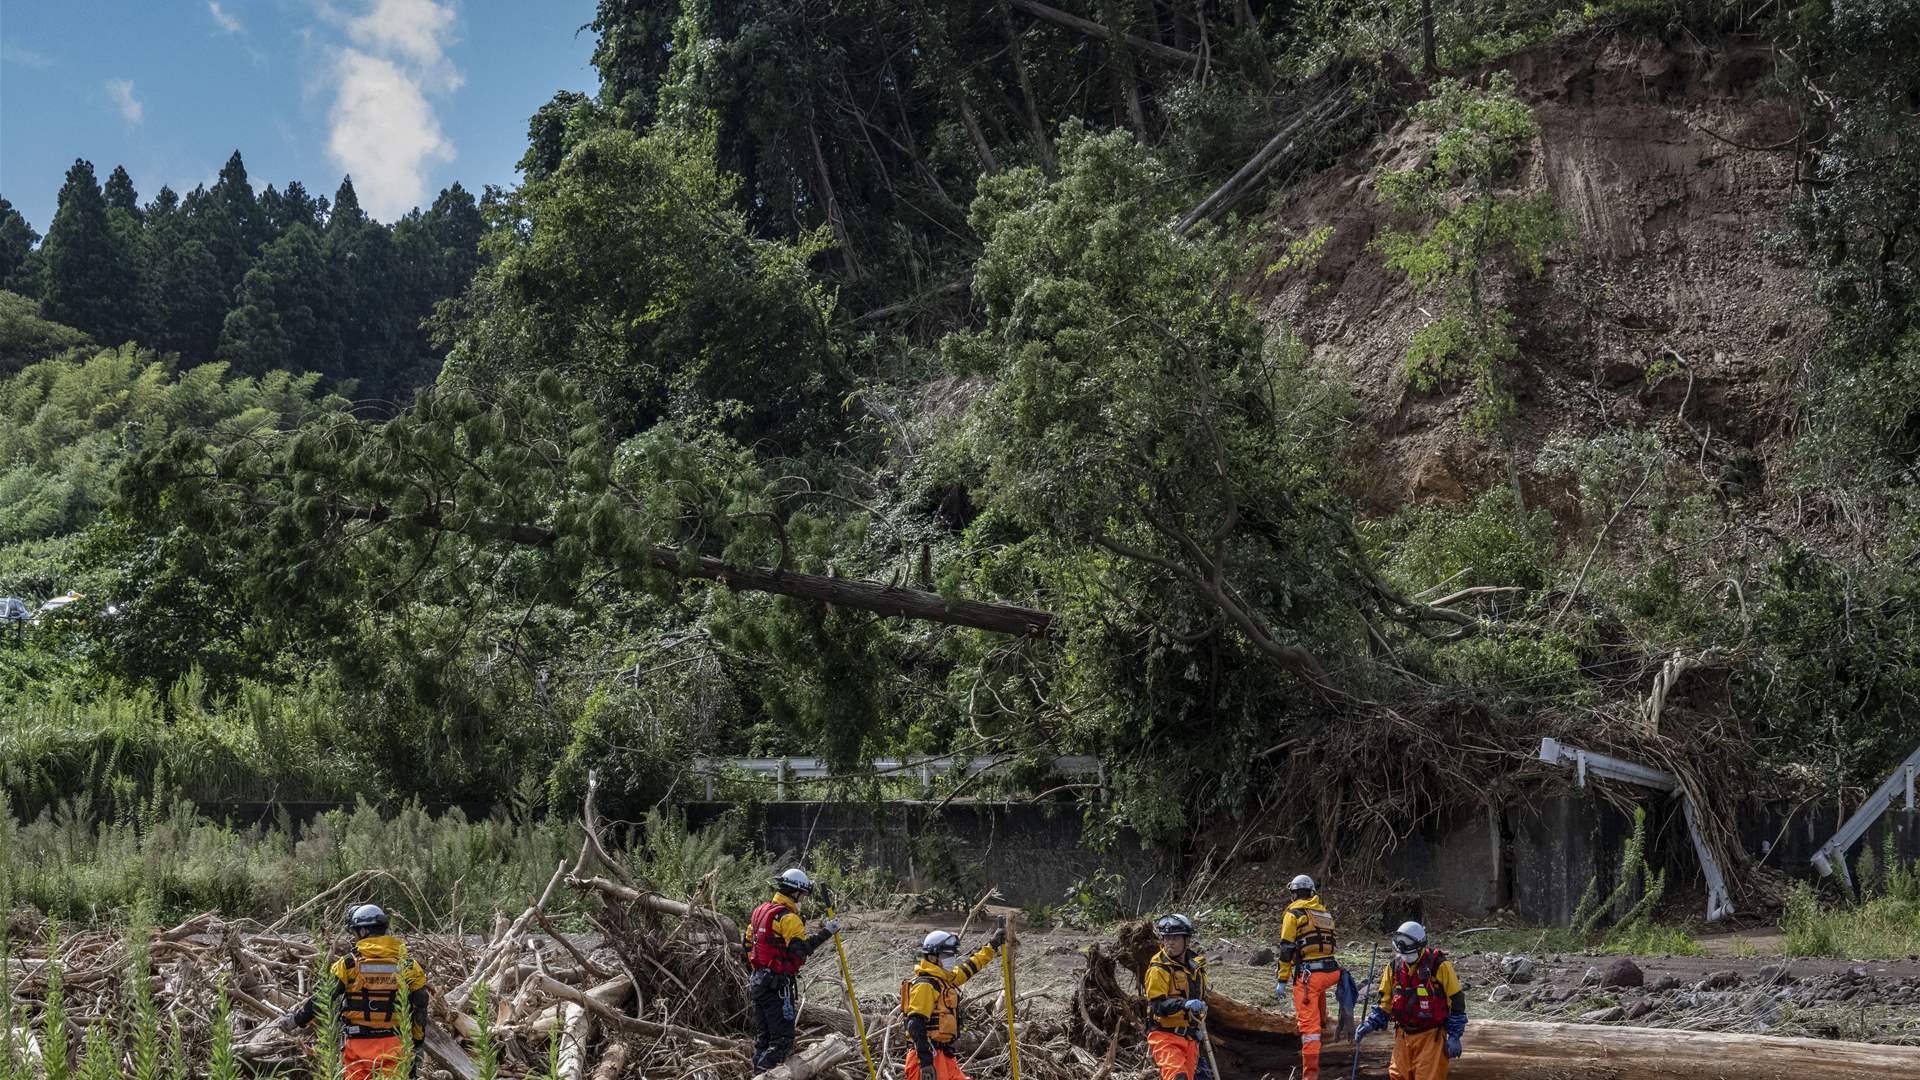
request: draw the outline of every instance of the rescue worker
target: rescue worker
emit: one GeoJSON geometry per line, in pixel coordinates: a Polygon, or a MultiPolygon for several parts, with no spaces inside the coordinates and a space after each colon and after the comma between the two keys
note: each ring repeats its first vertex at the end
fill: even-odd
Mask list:
{"type": "Polygon", "coordinates": [[[958,960],[961,939],[948,931],[934,930],[924,937],[920,958],[910,978],[901,984],[901,1006],[909,1039],[903,1080],[966,1080],[951,1047],[960,1030],[960,987],[993,961],[999,949],[1005,945],[1006,932],[1003,926],[992,935],[988,943],[964,960],[958,960]]]}
{"type": "MultiPolygon", "coordinates": [[[[424,968],[409,956],[405,943],[389,934],[390,918],[378,905],[366,904],[351,908],[345,924],[354,938],[352,949],[329,967],[331,1003],[342,1024],[344,1080],[372,1080],[376,1077],[397,1076],[402,1054],[402,1041],[398,1027],[401,995],[405,995],[415,1047],[422,1043],[428,1018],[429,999],[424,968]]],[[[307,1028],[316,1018],[318,993],[278,1021],[283,1031],[307,1028]]],[[[417,1075],[422,1055],[416,1052],[412,1059],[412,1073],[417,1075]]]]}
{"type": "Polygon", "coordinates": [[[1199,1043],[1206,1011],[1206,975],[1204,958],[1191,945],[1196,928],[1191,918],[1176,912],[1157,919],[1154,926],[1162,947],[1149,962],[1143,982],[1151,1023],[1147,1036],[1149,1053],[1164,1080],[1209,1080],[1211,1073],[1199,1043]]]}
{"type": "Polygon", "coordinates": [[[784,1061],[793,1046],[796,1014],[795,989],[797,972],[813,951],[833,937],[841,928],[837,920],[829,919],[809,937],[798,907],[816,888],[810,877],[799,868],[790,868],[773,879],[773,898],[754,909],[745,932],[745,944],[751,971],[747,990],[755,1019],[754,1074],[763,1073],[784,1061]]]}
{"type": "Polygon", "coordinates": [[[1283,917],[1278,957],[1276,996],[1284,1001],[1290,991],[1301,1037],[1301,1080],[1318,1080],[1323,1028],[1327,1020],[1326,992],[1339,984],[1341,972],[1335,956],[1338,943],[1336,921],[1318,896],[1314,879],[1302,873],[1288,884],[1292,897],[1283,917]]]}
{"type": "Polygon", "coordinates": [[[1467,1019],[1464,988],[1450,960],[1439,950],[1429,946],[1425,929],[1418,922],[1406,922],[1392,936],[1394,955],[1380,983],[1378,1003],[1355,1033],[1355,1043],[1392,1022],[1397,1031],[1388,1073],[1391,1080],[1446,1080],[1450,1060],[1460,1056],[1467,1019]]]}

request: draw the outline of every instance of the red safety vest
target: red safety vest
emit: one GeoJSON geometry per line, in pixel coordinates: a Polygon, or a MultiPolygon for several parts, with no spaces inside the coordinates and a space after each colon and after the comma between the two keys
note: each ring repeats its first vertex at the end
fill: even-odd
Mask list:
{"type": "Polygon", "coordinates": [[[1392,992],[1389,1011],[1396,1023],[1409,1032],[1422,1032],[1443,1026],[1450,1015],[1450,1000],[1437,978],[1437,968],[1447,958],[1438,949],[1424,949],[1413,965],[1404,965],[1396,961],[1392,963],[1392,992]]]}
{"type": "Polygon", "coordinates": [[[750,918],[750,937],[749,960],[755,970],[768,970],[781,975],[796,975],[803,961],[773,926],[775,919],[793,909],[778,901],[768,901],[755,909],[750,918]]]}

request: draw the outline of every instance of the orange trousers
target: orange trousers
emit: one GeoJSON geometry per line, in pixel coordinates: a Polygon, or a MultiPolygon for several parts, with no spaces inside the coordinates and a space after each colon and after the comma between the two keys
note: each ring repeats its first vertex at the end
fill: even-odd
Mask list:
{"type": "Polygon", "coordinates": [[[936,1049],[934,1056],[933,1071],[931,1076],[920,1076],[917,1071],[919,1063],[917,1048],[909,1048],[905,1063],[905,1080],[967,1080],[954,1055],[936,1049]]]}
{"type": "Polygon", "coordinates": [[[1293,1002],[1301,1038],[1301,1080],[1318,1080],[1323,1028],[1328,1022],[1327,992],[1338,984],[1340,976],[1338,971],[1303,973],[1293,984],[1293,1002]]]}
{"type": "Polygon", "coordinates": [[[1391,1080],[1445,1080],[1448,1074],[1449,1060],[1445,1054],[1445,1032],[1442,1027],[1414,1034],[1397,1031],[1388,1073],[1391,1080]]]}
{"type": "Polygon", "coordinates": [[[376,1038],[358,1038],[344,1040],[343,1057],[345,1068],[345,1080],[375,1080],[381,1078],[402,1078],[401,1065],[402,1042],[398,1036],[376,1038]]]}
{"type": "Polygon", "coordinates": [[[1212,1080],[1210,1071],[1198,1041],[1164,1030],[1148,1032],[1147,1038],[1150,1055],[1160,1073],[1161,1080],[1212,1080]]]}

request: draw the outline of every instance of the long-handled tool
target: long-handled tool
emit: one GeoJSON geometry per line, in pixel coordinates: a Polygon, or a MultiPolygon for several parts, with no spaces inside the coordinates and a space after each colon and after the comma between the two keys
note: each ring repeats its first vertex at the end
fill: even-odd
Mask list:
{"type": "MultiPolygon", "coordinates": [[[[1361,987],[1361,997],[1356,1003],[1356,1009],[1369,1000],[1369,996],[1377,993],[1374,979],[1378,948],[1377,941],[1370,950],[1368,975],[1361,987]]],[[[1360,1044],[1358,1034],[1356,1030],[1350,1080],[1357,1080],[1358,1065],[1360,1058],[1360,1044]]],[[[1363,1018],[1359,1023],[1366,1023],[1363,1018]]]]}
{"type": "MultiPolygon", "coordinates": [[[[870,1080],[878,1080],[877,1072],[850,972],[850,968],[844,946],[837,931],[833,936],[848,1002],[869,1072],[870,1080]]],[[[828,920],[835,920],[834,911],[830,903],[826,909],[828,920]]]]}
{"type": "Polygon", "coordinates": [[[1004,917],[1000,923],[1007,936],[1001,950],[1003,974],[1003,994],[1005,1001],[1011,1080],[1021,1080],[1020,1060],[1015,1017],[1016,987],[1012,957],[1015,941],[1010,919],[1004,917]]]}
{"type": "MultiPolygon", "coordinates": [[[[1213,1080],[1222,1080],[1214,1050],[1206,1026],[1206,1015],[1203,1011],[1198,1024],[1199,1040],[1205,1051],[1209,1067],[1213,1080]]],[[[1197,965],[1200,975],[1201,1000],[1205,1001],[1207,981],[1205,973],[1206,969],[1206,958],[1202,956],[1197,958],[1197,965]]]]}

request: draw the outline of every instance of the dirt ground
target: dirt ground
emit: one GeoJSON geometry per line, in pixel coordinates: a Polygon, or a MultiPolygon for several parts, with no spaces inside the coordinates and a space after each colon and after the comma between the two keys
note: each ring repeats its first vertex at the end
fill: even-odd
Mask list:
{"type": "MultiPolygon", "coordinates": [[[[1702,939],[1707,955],[1626,957],[1551,952],[1527,947],[1543,939],[1540,931],[1506,930],[1483,934],[1442,934],[1436,940],[1453,955],[1468,989],[1470,1015],[1484,1018],[1592,1022],[1883,1041],[1920,1042],[1920,959],[1861,962],[1783,958],[1765,953],[1781,944],[1772,933],[1718,935],[1702,939]],[[1602,987],[1592,983],[1624,958],[1639,970],[1642,986],[1602,987]],[[1502,963],[1510,956],[1525,956],[1534,968],[1524,983],[1509,977],[1502,963]]],[[[961,917],[900,916],[877,910],[843,915],[843,941],[864,1012],[877,1031],[897,1007],[898,983],[912,968],[920,941],[930,929],[960,930],[961,917]]],[[[1086,947],[1114,939],[1111,932],[1032,928],[1021,932],[1022,949],[1016,974],[1021,1002],[1037,1016],[1064,1015],[1084,968],[1086,947]]],[[[1264,928],[1237,936],[1202,935],[1216,988],[1247,1003],[1275,1008],[1271,932],[1264,928]]],[[[805,999],[841,1006],[845,1003],[836,959],[828,952],[807,964],[801,983],[805,999]]],[[[976,976],[968,992],[971,1024],[995,1023],[989,1006],[1002,985],[997,966],[976,976]]],[[[1342,958],[1359,975],[1369,969],[1368,943],[1350,940],[1342,958]]],[[[1263,1070],[1284,1078],[1292,1054],[1274,1051],[1262,1059],[1263,1070]]],[[[995,924],[982,919],[962,935],[967,949],[983,943],[995,924]]],[[[884,1047],[890,1061],[904,1056],[896,1039],[884,1047]]]]}

